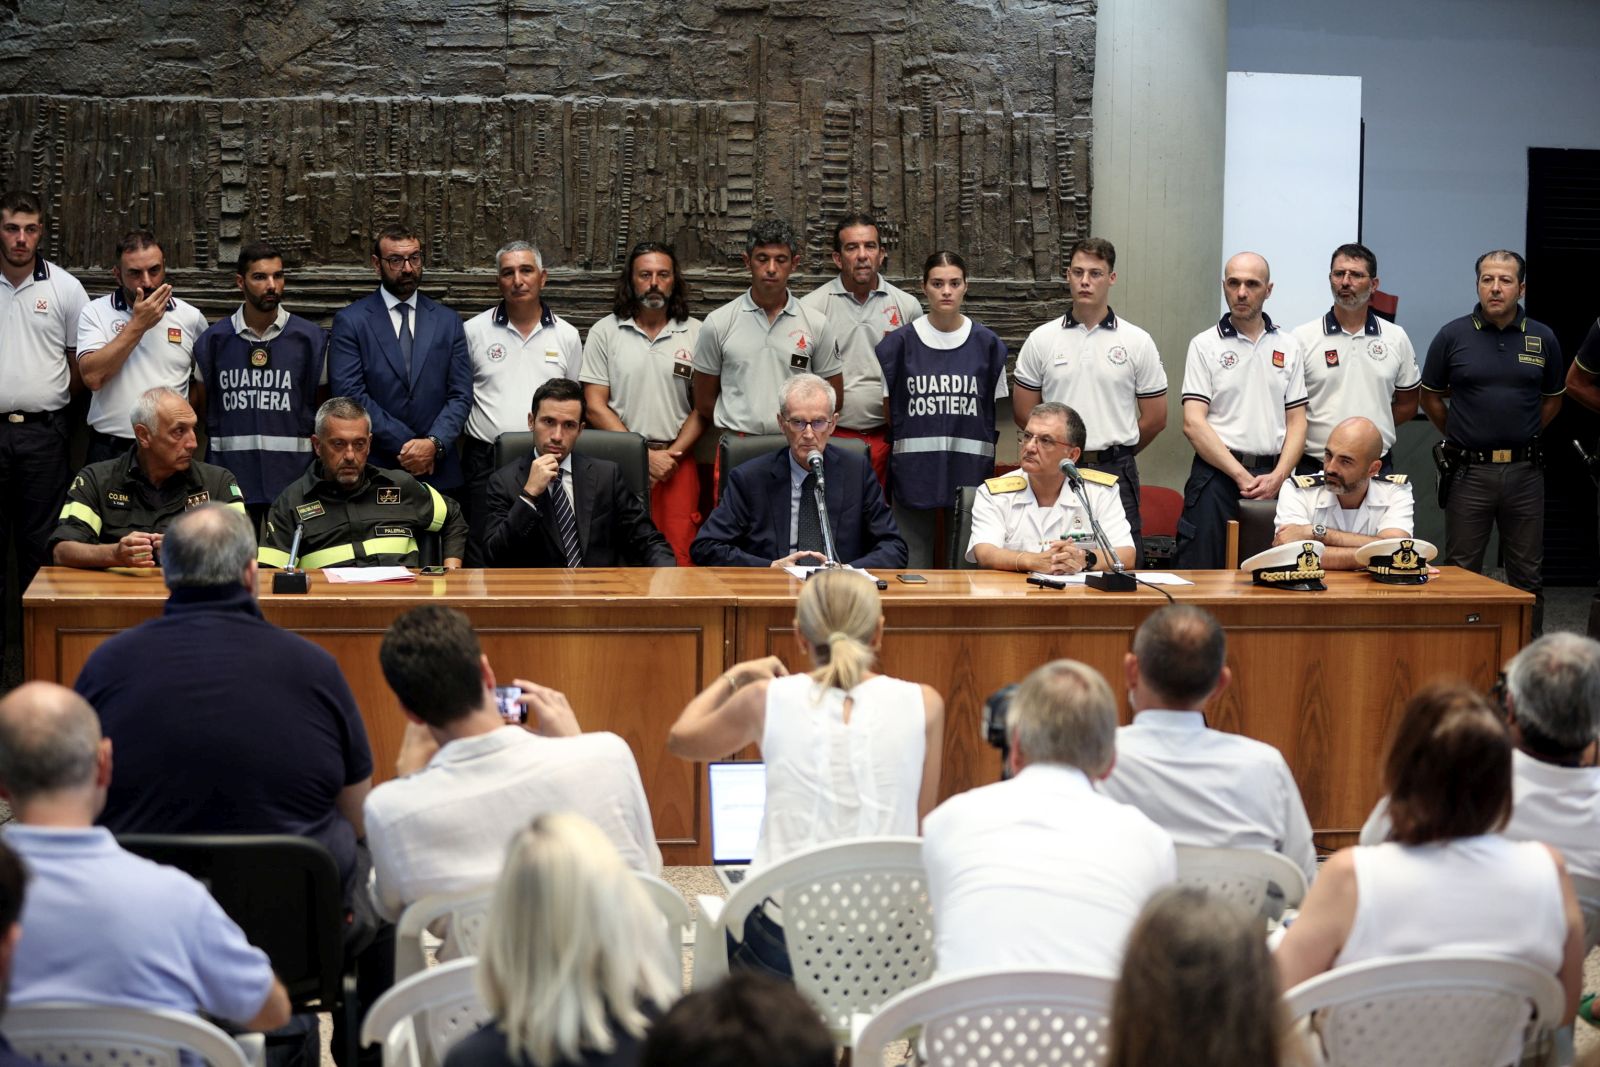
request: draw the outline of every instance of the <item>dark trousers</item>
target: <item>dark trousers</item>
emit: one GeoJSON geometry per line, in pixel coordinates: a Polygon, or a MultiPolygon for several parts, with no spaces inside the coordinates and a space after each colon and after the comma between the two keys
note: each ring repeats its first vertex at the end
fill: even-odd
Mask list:
{"type": "MultiPolygon", "coordinates": [[[[47,562],[45,553],[50,535],[57,524],[64,497],[73,472],[69,466],[67,418],[65,412],[54,412],[40,422],[14,423],[0,419],[0,612],[23,594],[39,568],[47,562]],[[19,579],[14,589],[6,585],[5,556],[7,544],[15,547],[19,579]]],[[[4,615],[0,613],[0,651],[4,646],[4,615]]]]}
{"type": "MultiPolygon", "coordinates": [[[[1179,569],[1220,569],[1226,566],[1226,524],[1239,516],[1239,489],[1231,477],[1203,460],[1197,455],[1192,462],[1191,471],[1184,490],[1184,504],[1178,525],[1174,566],[1179,569]]],[[[1270,472],[1275,464],[1247,468],[1253,476],[1270,472]]]]}
{"type": "Polygon", "coordinates": [[[1446,526],[1445,563],[1481,573],[1490,534],[1497,525],[1508,584],[1536,595],[1532,632],[1537,637],[1542,631],[1543,592],[1542,585],[1545,486],[1543,469],[1531,461],[1506,464],[1471,464],[1451,474],[1449,498],[1445,508],[1446,526]]]}
{"type": "Polygon", "coordinates": [[[459,495],[469,524],[470,534],[464,565],[468,567],[484,567],[483,547],[487,533],[488,506],[487,502],[488,482],[495,470],[493,462],[493,445],[475,439],[463,434],[461,438],[464,485],[459,495]]]}
{"type": "Polygon", "coordinates": [[[1133,567],[1137,568],[1143,566],[1142,523],[1140,512],[1140,496],[1141,484],[1133,450],[1125,445],[1103,450],[1110,456],[1102,461],[1083,461],[1078,466],[1117,476],[1122,506],[1130,527],[1135,554],[1133,567]]]}
{"type": "Polygon", "coordinates": [[[86,463],[93,463],[120,458],[136,443],[133,438],[124,438],[106,434],[91,428],[88,432],[88,447],[86,463]]]}

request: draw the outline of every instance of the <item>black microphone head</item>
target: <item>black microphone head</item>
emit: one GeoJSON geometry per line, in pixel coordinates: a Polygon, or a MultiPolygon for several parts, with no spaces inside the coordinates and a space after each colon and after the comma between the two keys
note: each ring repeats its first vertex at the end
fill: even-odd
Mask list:
{"type": "Polygon", "coordinates": [[[1070,480],[1074,482],[1081,480],[1081,474],[1071,459],[1062,459],[1059,464],[1059,468],[1064,475],[1070,480]]]}
{"type": "Polygon", "coordinates": [[[807,454],[806,460],[808,467],[813,470],[821,470],[824,459],[823,454],[818,450],[814,449],[807,454]]]}

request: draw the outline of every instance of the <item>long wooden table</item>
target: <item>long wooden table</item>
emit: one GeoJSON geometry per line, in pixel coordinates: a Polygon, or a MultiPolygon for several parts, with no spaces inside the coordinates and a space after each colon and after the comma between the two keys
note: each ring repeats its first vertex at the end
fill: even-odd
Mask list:
{"type": "MultiPolygon", "coordinates": [[[[800,583],[777,571],[730,569],[464,571],[403,585],[331,585],[315,574],[307,596],[274,596],[264,580],[260,603],[267,618],[320,644],[339,659],[363,712],[380,781],[390,776],[405,721],[379,670],[377,649],[387,624],[398,614],[423,603],[448,603],[470,616],[499,679],[526,677],[568,692],[585,728],[616,731],[637,755],[666,863],[709,863],[704,774],[665,752],[665,734],[681,706],[734,661],[776,653],[794,670],[804,666],[791,630],[800,583]]],[[[1412,691],[1431,677],[1452,673],[1486,689],[1503,662],[1528,640],[1533,597],[1471,573],[1448,568],[1421,588],[1377,585],[1361,574],[1331,574],[1324,593],[1260,589],[1235,572],[1194,572],[1193,585],[1167,588],[1175,600],[1207,607],[1227,627],[1233,684],[1207,711],[1212,725],[1262,739],[1283,751],[1300,785],[1320,844],[1349,843],[1378,794],[1378,764],[1386,731],[1412,691]]],[[[926,586],[891,583],[883,598],[887,626],[881,665],[887,673],[930,684],[946,697],[947,715],[942,793],[946,796],[998,778],[1000,757],[980,737],[981,706],[989,694],[1053,657],[1078,658],[1102,671],[1120,695],[1123,665],[1135,626],[1166,599],[1150,589],[1111,595],[1080,587],[1059,591],[1026,586],[1020,575],[973,571],[928,572],[926,586]]],[[[166,594],[158,578],[45,568],[24,596],[27,677],[71,683],[89,654],[105,637],[159,614],[166,594]]]]}

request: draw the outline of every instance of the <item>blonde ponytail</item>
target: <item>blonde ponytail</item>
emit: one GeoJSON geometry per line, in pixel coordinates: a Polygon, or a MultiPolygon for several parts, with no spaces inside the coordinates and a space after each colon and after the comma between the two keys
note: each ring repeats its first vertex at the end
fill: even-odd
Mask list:
{"type": "Polygon", "coordinates": [[[875,664],[875,655],[870,645],[881,616],[880,600],[875,586],[858,575],[845,572],[818,571],[803,586],[797,607],[796,622],[802,635],[810,645],[818,666],[809,674],[821,687],[848,690],[858,684],[875,664]]]}

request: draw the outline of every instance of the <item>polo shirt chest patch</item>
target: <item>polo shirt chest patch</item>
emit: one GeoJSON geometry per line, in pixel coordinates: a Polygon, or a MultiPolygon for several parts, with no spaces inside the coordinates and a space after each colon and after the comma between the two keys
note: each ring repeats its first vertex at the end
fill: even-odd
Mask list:
{"type": "Polygon", "coordinates": [[[1226,349],[1221,352],[1218,357],[1219,365],[1224,369],[1230,369],[1237,365],[1238,361],[1238,356],[1232,349],[1226,349]]]}
{"type": "Polygon", "coordinates": [[[496,342],[488,347],[486,351],[486,357],[492,363],[498,363],[504,361],[506,354],[506,349],[503,344],[496,342]]]}
{"type": "Polygon", "coordinates": [[[1126,348],[1120,345],[1116,345],[1106,351],[1106,357],[1111,364],[1117,366],[1124,366],[1128,361],[1128,354],[1126,348]]]}
{"type": "Polygon", "coordinates": [[[170,344],[182,344],[183,340],[183,333],[181,328],[177,327],[169,327],[167,330],[167,339],[170,344]]]}
{"type": "Polygon", "coordinates": [[[1381,361],[1388,355],[1388,348],[1382,340],[1373,339],[1367,345],[1367,354],[1375,361],[1381,361]]]}
{"type": "Polygon", "coordinates": [[[1284,352],[1279,350],[1272,351],[1272,363],[1275,368],[1281,369],[1285,367],[1285,361],[1286,357],[1284,352]]]}
{"type": "Polygon", "coordinates": [[[35,313],[41,314],[48,313],[50,307],[48,298],[41,297],[35,300],[33,309],[35,313]]]}
{"type": "Polygon", "coordinates": [[[676,378],[688,380],[692,378],[692,367],[693,353],[687,349],[680,347],[672,354],[673,362],[672,374],[676,378]]]}
{"type": "Polygon", "coordinates": [[[1324,354],[1326,365],[1331,368],[1339,366],[1339,353],[1337,349],[1326,349],[1324,354]]]}
{"type": "Polygon", "coordinates": [[[810,350],[812,343],[812,339],[804,330],[795,330],[790,332],[789,336],[792,340],[794,351],[790,358],[790,364],[791,368],[803,370],[809,367],[811,359],[810,350]]]}

